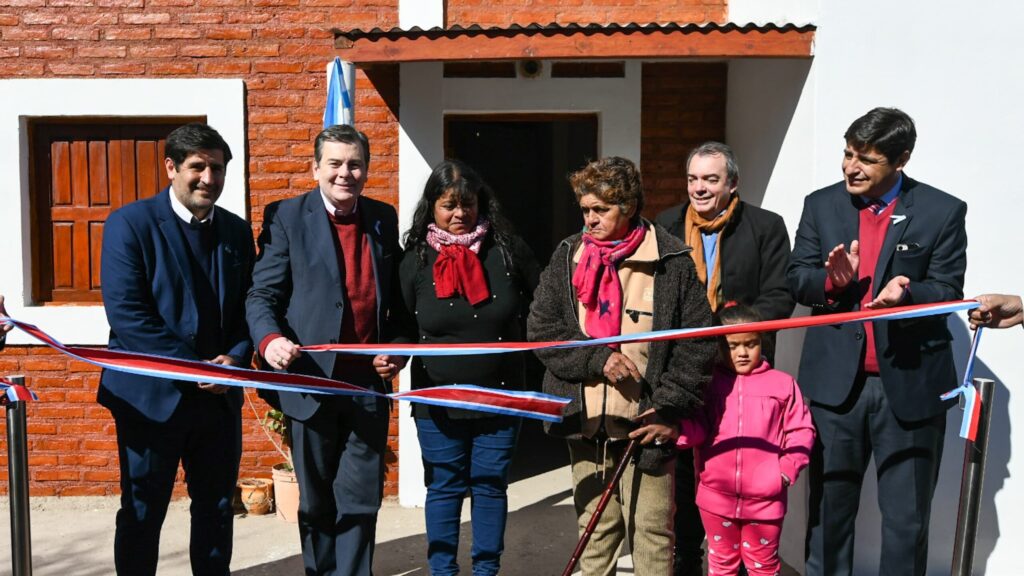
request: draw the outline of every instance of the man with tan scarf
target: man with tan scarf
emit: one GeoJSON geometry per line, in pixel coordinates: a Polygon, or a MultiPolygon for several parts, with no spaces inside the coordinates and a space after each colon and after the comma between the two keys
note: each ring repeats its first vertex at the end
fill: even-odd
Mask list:
{"type": "MultiPolygon", "coordinates": [[[[690,153],[687,163],[688,200],[659,214],[655,220],[694,249],[690,253],[696,266],[699,278],[706,287],[708,300],[713,312],[720,310],[726,302],[733,301],[753,307],[764,320],[788,318],[795,307],[787,286],[785,272],[791,250],[789,238],[783,219],[774,213],[743,202],[736,191],[739,178],[738,166],[732,148],[714,141],[704,143],[690,153]]],[[[694,500],[693,457],[683,452],[677,460],[676,499],[677,503],[675,576],[701,575],[704,532],[694,500]]],[[[774,335],[765,333],[764,356],[773,362],[774,335]]]]}

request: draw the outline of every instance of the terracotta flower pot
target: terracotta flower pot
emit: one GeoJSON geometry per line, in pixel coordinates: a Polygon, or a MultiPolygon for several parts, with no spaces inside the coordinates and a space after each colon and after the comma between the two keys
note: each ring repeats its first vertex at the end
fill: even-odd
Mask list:
{"type": "Polygon", "coordinates": [[[274,466],[272,471],[275,488],[275,498],[278,517],[290,523],[297,523],[298,517],[299,495],[299,487],[294,470],[288,470],[289,466],[285,463],[281,463],[274,466]]]}
{"type": "Polygon", "coordinates": [[[262,515],[270,512],[273,504],[273,489],[274,483],[271,479],[257,478],[245,478],[238,481],[241,491],[241,499],[247,513],[253,515],[262,515]]]}

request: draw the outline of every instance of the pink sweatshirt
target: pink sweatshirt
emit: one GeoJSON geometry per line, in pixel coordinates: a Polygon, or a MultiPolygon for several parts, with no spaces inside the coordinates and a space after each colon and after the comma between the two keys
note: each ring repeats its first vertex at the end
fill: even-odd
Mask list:
{"type": "Polygon", "coordinates": [[[750,374],[743,376],[717,368],[705,399],[705,409],[694,418],[683,420],[677,446],[681,449],[694,447],[695,468],[699,476],[696,503],[699,508],[721,516],[743,520],[778,520],[785,516],[787,491],[783,484],[782,473],[795,483],[799,472],[808,464],[815,434],[810,414],[794,379],[786,373],[774,369],[765,361],[750,374]]]}

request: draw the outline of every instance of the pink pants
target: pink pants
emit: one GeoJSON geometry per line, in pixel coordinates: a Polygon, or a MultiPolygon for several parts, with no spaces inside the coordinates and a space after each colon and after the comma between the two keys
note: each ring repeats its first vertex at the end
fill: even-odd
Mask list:
{"type": "Polygon", "coordinates": [[[738,520],[715,515],[704,510],[700,512],[707,536],[708,550],[708,576],[737,575],[742,560],[750,575],[777,576],[780,572],[780,560],[778,556],[779,541],[782,529],[782,520],[760,521],[738,520]]]}

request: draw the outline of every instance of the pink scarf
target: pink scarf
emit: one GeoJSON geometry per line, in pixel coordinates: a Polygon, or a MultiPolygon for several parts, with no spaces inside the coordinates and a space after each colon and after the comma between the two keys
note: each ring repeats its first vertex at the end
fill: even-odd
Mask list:
{"type": "Polygon", "coordinates": [[[619,335],[621,330],[623,291],[617,272],[617,265],[636,251],[644,240],[647,229],[642,224],[633,228],[622,241],[603,241],[595,240],[586,233],[582,237],[584,246],[580,261],[573,274],[572,283],[576,290],[577,297],[586,310],[585,329],[589,336],[596,338],[619,335]]]}
{"type": "Polygon", "coordinates": [[[473,306],[488,299],[490,295],[482,265],[477,255],[490,226],[488,220],[481,220],[472,232],[464,234],[452,234],[440,229],[434,224],[429,224],[426,239],[427,243],[439,253],[433,268],[435,293],[438,298],[447,298],[461,294],[473,306]]]}

